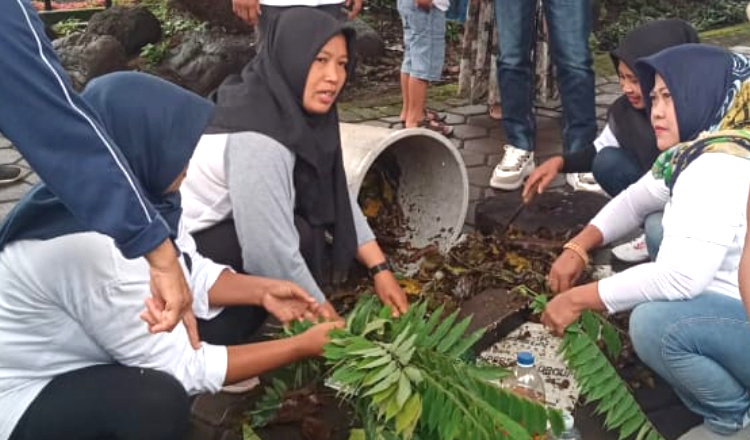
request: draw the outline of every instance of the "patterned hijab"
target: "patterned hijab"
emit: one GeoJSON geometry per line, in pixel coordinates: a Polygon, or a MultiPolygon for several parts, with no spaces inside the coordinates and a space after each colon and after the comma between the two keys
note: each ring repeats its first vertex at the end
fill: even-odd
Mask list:
{"type": "Polygon", "coordinates": [[[672,96],[679,129],[681,143],[660,154],[652,169],[654,176],[663,180],[671,190],[679,176],[691,162],[704,153],[723,153],[743,157],[750,157],[750,132],[745,130],[750,128],[750,58],[716,47],[698,44],[689,44],[668,49],[639,61],[636,66],[643,91],[649,105],[648,97],[653,88],[656,74],[661,75],[672,96]]]}

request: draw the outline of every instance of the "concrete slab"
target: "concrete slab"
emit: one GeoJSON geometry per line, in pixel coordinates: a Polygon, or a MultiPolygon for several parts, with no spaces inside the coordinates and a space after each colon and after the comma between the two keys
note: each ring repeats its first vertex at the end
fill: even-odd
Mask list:
{"type": "Polygon", "coordinates": [[[467,168],[478,166],[485,165],[485,161],[486,157],[484,154],[474,151],[465,149],[460,152],[467,168]]]}
{"type": "Polygon", "coordinates": [[[487,111],[487,106],[484,104],[477,104],[473,105],[469,105],[453,108],[448,111],[454,114],[466,116],[471,116],[483,114],[487,111]]]}
{"type": "Polygon", "coordinates": [[[486,155],[489,154],[495,154],[499,153],[502,154],[503,149],[502,144],[498,143],[497,141],[486,136],[477,139],[469,140],[465,141],[464,146],[465,150],[486,155]]]}

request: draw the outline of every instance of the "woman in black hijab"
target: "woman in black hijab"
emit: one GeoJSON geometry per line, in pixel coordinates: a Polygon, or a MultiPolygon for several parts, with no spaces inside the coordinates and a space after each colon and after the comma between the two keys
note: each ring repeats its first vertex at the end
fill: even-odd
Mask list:
{"type": "Polygon", "coordinates": [[[328,15],[309,8],[292,8],[273,22],[258,56],[246,66],[240,75],[228,78],[215,93],[216,113],[193,157],[183,191],[186,227],[195,237],[201,252],[247,273],[291,280],[300,285],[333,312],[322,290],[340,283],[346,276],[355,257],[367,267],[373,276],[375,291],[385,304],[392,306],[395,314],[407,309],[406,299],[355,200],[349,192],[344,171],[338,120],[335,102],[352,69],[350,50],[354,34],[328,15]]]}

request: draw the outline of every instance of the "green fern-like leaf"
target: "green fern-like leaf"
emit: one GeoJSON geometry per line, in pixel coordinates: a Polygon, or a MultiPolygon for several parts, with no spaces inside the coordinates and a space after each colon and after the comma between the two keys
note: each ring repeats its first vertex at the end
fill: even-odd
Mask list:
{"type": "Polygon", "coordinates": [[[594,320],[587,318],[582,326],[571,326],[566,333],[562,347],[563,355],[567,363],[577,380],[582,393],[587,400],[598,403],[596,411],[605,415],[605,424],[608,429],[618,429],[620,439],[624,439],[637,432],[638,439],[655,440],[664,440],[639,407],[627,385],[620,377],[615,369],[596,344],[601,323],[593,324],[594,320]],[[596,326],[598,335],[592,338],[593,330],[596,326]]]}

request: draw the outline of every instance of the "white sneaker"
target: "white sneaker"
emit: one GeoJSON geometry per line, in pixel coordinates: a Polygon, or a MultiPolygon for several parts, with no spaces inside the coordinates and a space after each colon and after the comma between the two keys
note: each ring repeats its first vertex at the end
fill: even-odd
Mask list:
{"type": "Polygon", "coordinates": [[[597,182],[594,177],[593,173],[568,173],[566,176],[566,181],[570,187],[571,186],[574,191],[586,191],[595,192],[606,195],[606,193],[597,182]]]}
{"type": "Polygon", "coordinates": [[[260,384],[258,377],[253,377],[248,379],[225,386],[221,388],[221,391],[226,393],[233,394],[242,394],[250,391],[260,384]]]}
{"type": "Polygon", "coordinates": [[[505,154],[499,164],[495,167],[489,183],[491,187],[504,190],[514,190],[520,188],[523,184],[524,179],[535,169],[534,158],[534,153],[509,145],[504,145],[505,154]]]}
{"type": "Polygon", "coordinates": [[[727,436],[718,434],[711,431],[703,425],[698,425],[683,435],[677,440],[746,440],[750,438],[750,427],[746,427],[735,433],[727,436]]]}
{"type": "Polygon", "coordinates": [[[640,236],[628,242],[613,248],[611,252],[620,261],[631,263],[640,263],[648,260],[649,256],[645,238],[645,234],[641,234],[640,236]]]}

